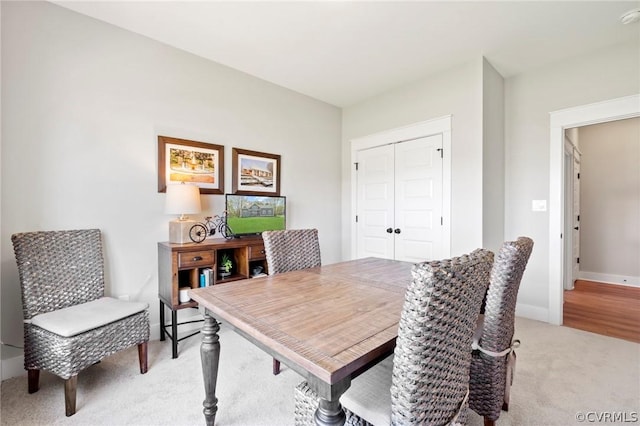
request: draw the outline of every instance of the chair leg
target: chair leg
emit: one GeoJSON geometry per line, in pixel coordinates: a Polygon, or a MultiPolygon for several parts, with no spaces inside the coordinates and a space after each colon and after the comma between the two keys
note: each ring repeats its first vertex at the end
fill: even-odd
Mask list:
{"type": "Polygon", "coordinates": [[[138,350],[140,370],[141,374],[145,374],[148,370],[148,358],[147,354],[148,342],[145,342],[138,344],[138,350]]]}
{"type": "Polygon", "coordinates": [[[511,352],[508,356],[506,369],[507,367],[506,375],[505,388],[503,398],[503,404],[501,408],[504,411],[508,411],[509,407],[511,386],[513,382],[513,376],[515,368],[516,358],[516,352],[511,352]]]}
{"type": "Polygon", "coordinates": [[[76,411],[76,401],[77,379],[77,374],[67,379],[66,379],[64,383],[65,395],[65,413],[67,417],[74,415],[76,411]]]}
{"type": "Polygon", "coordinates": [[[37,392],[39,389],[39,376],[40,370],[36,369],[29,369],[27,370],[28,376],[28,392],[29,394],[37,392]]]}
{"type": "Polygon", "coordinates": [[[486,417],[484,417],[484,426],[495,426],[495,421],[490,419],[486,417]]]}
{"type": "Polygon", "coordinates": [[[507,376],[507,380],[505,384],[505,388],[503,398],[503,403],[501,409],[504,411],[508,411],[509,407],[510,398],[510,394],[512,378],[511,371],[508,365],[507,376]]]}
{"type": "Polygon", "coordinates": [[[273,375],[278,375],[280,372],[280,361],[273,358],[273,368],[272,366],[273,371],[273,375]]]}

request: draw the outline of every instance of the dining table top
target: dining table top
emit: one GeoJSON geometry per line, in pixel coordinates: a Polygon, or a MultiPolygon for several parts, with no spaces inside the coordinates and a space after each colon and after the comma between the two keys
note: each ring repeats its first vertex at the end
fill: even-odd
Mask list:
{"type": "Polygon", "coordinates": [[[358,370],[365,368],[377,359],[391,352],[394,347],[406,289],[411,279],[412,263],[378,258],[365,258],[239,281],[190,290],[189,295],[213,317],[228,324],[250,340],[303,375],[316,378],[329,385],[354,377],[358,370]]]}

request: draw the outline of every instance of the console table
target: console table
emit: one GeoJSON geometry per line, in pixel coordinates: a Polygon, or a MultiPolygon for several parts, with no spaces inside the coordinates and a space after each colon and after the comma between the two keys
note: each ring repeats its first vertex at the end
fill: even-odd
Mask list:
{"type": "Polygon", "coordinates": [[[267,273],[267,266],[263,240],[260,236],[229,239],[208,239],[201,243],[194,243],[178,244],[166,242],[158,242],[158,293],[160,309],[160,340],[164,341],[166,335],[170,338],[172,345],[172,358],[178,358],[178,342],[200,332],[200,329],[178,339],[178,325],[203,321],[199,320],[177,323],[177,311],[189,308],[198,308],[198,303],[192,300],[185,302],[179,302],[179,289],[183,287],[194,289],[201,286],[200,275],[211,270],[209,285],[216,285],[248,278],[254,275],[254,270],[261,268],[263,273],[267,273]],[[233,261],[233,267],[230,275],[222,277],[217,268],[222,263],[221,259],[225,254],[233,261]],[[165,311],[168,307],[171,313],[171,321],[167,324],[165,320],[165,311]]]}

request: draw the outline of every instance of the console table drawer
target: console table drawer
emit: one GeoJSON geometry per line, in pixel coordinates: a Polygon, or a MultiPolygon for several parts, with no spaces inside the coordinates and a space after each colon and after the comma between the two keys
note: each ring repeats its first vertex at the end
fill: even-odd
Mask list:
{"type": "Polygon", "coordinates": [[[249,260],[262,260],[266,258],[264,245],[262,244],[258,244],[260,245],[252,245],[248,246],[249,252],[249,260]]]}
{"type": "Polygon", "coordinates": [[[197,307],[198,303],[192,300],[186,301],[180,301],[180,287],[199,288],[202,276],[211,278],[209,284],[214,285],[242,280],[266,273],[268,268],[264,251],[264,244],[261,236],[228,239],[218,238],[206,239],[200,243],[187,243],[183,244],[166,242],[158,242],[158,296],[160,300],[160,340],[164,340],[168,336],[171,341],[172,351],[172,358],[178,358],[178,342],[193,334],[189,334],[179,337],[178,325],[186,322],[178,322],[177,311],[197,307]],[[233,269],[231,275],[223,277],[217,270],[216,266],[226,253],[233,263],[233,269]],[[165,314],[167,309],[171,311],[169,323],[165,322],[165,314]],[[208,269],[212,269],[213,274],[209,275],[208,269]]]}
{"type": "Polygon", "coordinates": [[[215,251],[208,250],[210,251],[203,251],[181,252],[178,253],[178,269],[186,268],[201,267],[211,266],[215,264],[215,251]]]}

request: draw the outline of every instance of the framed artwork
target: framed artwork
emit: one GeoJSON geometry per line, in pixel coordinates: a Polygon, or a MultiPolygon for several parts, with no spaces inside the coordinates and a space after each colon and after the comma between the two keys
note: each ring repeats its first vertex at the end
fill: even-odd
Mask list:
{"type": "Polygon", "coordinates": [[[281,156],[278,155],[233,148],[232,153],[232,190],[234,194],[255,195],[280,195],[281,156]]]}
{"type": "Polygon", "coordinates": [[[220,145],[162,136],[158,136],[158,192],[165,192],[168,184],[187,182],[199,186],[201,194],[224,194],[224,146],[220,145]]]}

